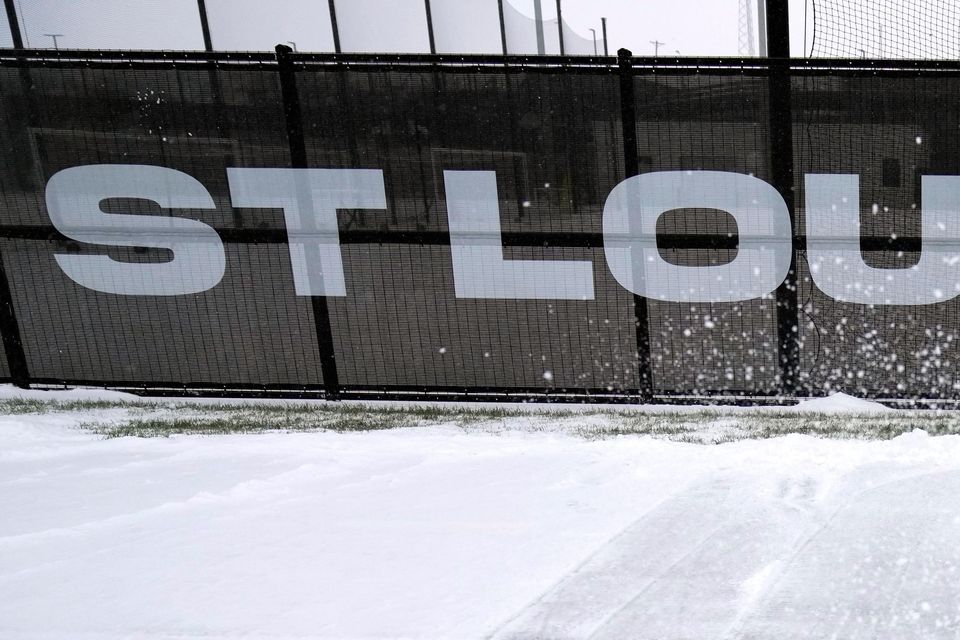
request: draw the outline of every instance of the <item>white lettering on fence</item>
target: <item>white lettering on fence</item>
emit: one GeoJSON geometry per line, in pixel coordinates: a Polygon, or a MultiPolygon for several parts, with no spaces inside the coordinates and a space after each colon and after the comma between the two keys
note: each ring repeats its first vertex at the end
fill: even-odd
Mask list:
{"type": "Polygon", "coordinates": [[[445,190],[456,297],[461,298],[545,299],[594,299],[593,265],[588,261],[504,260],[495,172],[489,171],[444,171],[445,190]]]}
{"type": "Polygon", "coordinates": [[[215,287],[224,276],[226,262],[221,239],[214,229],[199,221],[176,217],[104,213],[101,208],[102,201],[112,198],[124,198],[148,200],[168,209],[214,209],[216,204],[200,182],[185,173],[164,167],[140,165],[87,165],[62,170],[51,177],[46,188],[46,204],[52,224],[65,236],[84,243],[121,247],[143,247],[167,249],[173,252],[173,259],[166,262],[133,263],[117,261],[106,255],[56,253],[55,259],[66,275],[84,287],[111,294],[164,296],[196,293],[215,287]]]}
{"type": "MultiPolygon", "coordinates": [[[[772,186],[750,175],[712,171],[675,171],[641,174],[621,182],[610,192],[603,210],[603,242],[607,263],[614,278],[630,292],[658,300],[680,302],[730,302],[768,296],[784,281],[792,258],[792,231],[786,204],[772,186]],[[731,214],[737,223],[738,249],[733,261],[715,266],[672,265],[659,254],[656,229],[660,215],[675,209],[717,209],[731,214]]],[[[95,245],[168,249],[174,257],[166,262],[120,262],[107,255],[56,253],[54,258],[67,276],[82,286],[102,292],[127,295],[183,295],[206,291],[221,282],[226,266],[224,247],[216,230],[202,222],[181,217],[105,213],[101,207],[107,199],[148,199],[165,209],[215,209],[215,203],[203,185],[186,173],[158,166],[101,164],[67,168],[51,176],[46,188],[47,209],[53,225],[68,238],[95,245]]],[[[866,265],[860,249],[859,179],[857,175],[806,175],[806,221],[809,264],[814,283],[826,294],[840,301],[864,304],[920,305],[940,302],[960,295],[960,176],[922,176],[922,252],[916,266],[890,270],[866,265]]],[[[234,207],[283,209],[296,294],[304,296],[343,296],[347,294],[337,223],[338,209],[387,209],[383,171],[368,169],[320,169],[228,168],[227,177],[234,207]]],[[[591,261],[555,260],[508,260],[504,258],[495,172],[488,171],[444,171],[455,295],[461,298],[536,299],[594,299],[594,275],[591,261]]]]}
{"type": "Polygon", "coordinates": [[[865,263],[860,248],[859,176],[853,175],[832,175],[813,174],[805,176],[807,245],[810,270],[815,284],[826,294],[840,301],[863,304],[922,305],[945,301],[960,294],[960,176],[922,176],[921,181],[922,206],[921,219],[922,249],[918,263],[908,268],[892,269],[871,267],[865,263]]]}
{"type": "Polygon", "coordinates": [[[228,168],[227,172],[232,204],[237,207],[282,208],[284,213],[296,294],[302,296],[346,296],[346,290],[337,220],[337,209],[385,209],[387,205],[382,171],[361,169],[262,169],[228,168]]]}
{"type": "Polygon", "coordinates": [[[609,268],[618,282],[632,293],[658,300],[684,302],[730,302],[762,297],[775,291],[788,273],[791,254],[791,234],[789,214],[785,202],[772,186],[752,176],[717,171],[675,171],[647,173],[629,178],[616,186],[608,196],[603,213],[604,248],[609,268]],[[683,266],[669,263],[659,254],[655,229],[658,218],[667,211],[687,208],[705,208],[723,210],[736,219],[739,242],[737,254],[732,262],[716,266],[683,266]]]}

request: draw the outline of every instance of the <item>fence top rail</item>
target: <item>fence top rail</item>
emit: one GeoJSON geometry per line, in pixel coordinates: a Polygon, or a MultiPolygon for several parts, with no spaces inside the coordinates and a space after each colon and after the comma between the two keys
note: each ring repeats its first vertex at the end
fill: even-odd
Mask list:
{"type": "Polygon", "coordinates": [[[48,62],[61,62],[65,61],[82,63],[102,61],[109,62],[139,61],[154,62],[235,62],[258,63],[275,61],[275,54],[271,52],[215,52],[180,50],[108,50],[86,49],[0,49],[0,64],[12,61],[48,62]]]}
{"type": "MultiPolygon", "coordinates": [[[[960,73],[960,60],[827,59],[736,57],[639,57],[631,57],[631,71],[637,75],[664,74],[719,74],[740,73],[754,75],[770,74],[867,76],[876,75],[934,75],[960,73]]],[[[495,70],[562,72],[612,73],[618,70],[618,57],[609,56],[369,53],[316,53],[290,52],[289,59],[297,66],[304,69],[333,67],[357,70],[448,70],[456,72],[495,70]]],[[[0,66],[171,66],[220,66],[269,65],[277,62],[274,52],[234,52],[65,49],[0,49],[0,66]]]]}

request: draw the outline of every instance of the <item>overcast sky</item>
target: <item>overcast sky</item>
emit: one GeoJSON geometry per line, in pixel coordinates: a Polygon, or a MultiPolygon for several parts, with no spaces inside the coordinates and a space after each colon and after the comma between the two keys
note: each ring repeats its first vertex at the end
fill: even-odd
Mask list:
{"type": "MultiPolygon", "coordinates": [[[[62,48],[119,48],[196,49],[203,48],[196,0],[16,0],[25,41],[32,47],[52,47],[55,33],[62,48]]],[[[660,53],[690,55],[738,55],[738,0],[563,0],[563,16],[568,25],[588,42],[592,39],[591,27],[601,36],[601,16],[607,17],[611,53],[625,46],[638,55],[651,55],[655,49],[652,40],[662,42],[660,53]]],[[[206,0],[215,47],[222,49],[270,49],[278,42],[293,41],[302,51],[329,51],[333,45],[326,0],[206,0]]],[[[424,0],[338,0],[338,18],[344,50],[383,51],[424,51],[428,50],[424,0]]],[[[497,0],[431,0],[438,46],[442,50],[499,51],[500,42],[497,0]]],[[[791,0],[793,54],[802,56],[804,0],[791,0]]],[[[533,0],[503,0],[512,4],[517,13],[533,18],[533,0]]],[[[556,19],[556,0],[541,0],[545,20],[556,19]]],[[[11,46],[6,23],[0,27],[0,44],[11,46]]]]}

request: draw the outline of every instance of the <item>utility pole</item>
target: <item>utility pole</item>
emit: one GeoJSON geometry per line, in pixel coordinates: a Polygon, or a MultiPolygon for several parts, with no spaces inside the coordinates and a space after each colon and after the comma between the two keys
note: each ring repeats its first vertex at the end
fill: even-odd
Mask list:
{"type": "Polygon", "coordinates": [[[658,56],[659,49],[659,46],[664,45],[667,43],[656,40],[649,41],[649,42],[654,45],[655,50],[654,54],[654,58],[658,56]]]}
{"type": "Polygon", "coordinates": [[[58,38],[63,37],[64,37],[64,34],[42,34],[47,37],[51,37],[53,39],[53,43],[55,50],[59,50],[58,42],[58,38]]]}
{"type": "Polygon", "coordinates": [[[601,17],[603,40],[604,56],[609,56],[608,49],[607,23],[607,17],[601,17]]]}

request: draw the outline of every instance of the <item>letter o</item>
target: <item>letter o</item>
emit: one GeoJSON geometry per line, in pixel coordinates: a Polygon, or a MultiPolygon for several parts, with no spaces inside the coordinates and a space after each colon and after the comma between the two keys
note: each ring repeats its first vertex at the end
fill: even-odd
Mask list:
{"type": "Polygon", "coordinates": [[[616,186],[606,200],[603,212],[604,250],[610,271],[621,285],[635,294],[658,300],[680,302],[733,302],[766,296],[776,290],[789,271],[792,250],[790,217],[785,201],[772,186],[757,178],[743,174],[709,171],[674,171],[647,173],[629,178],[616,186]],[[684,208],[706,208],[723,210],[734,216],[738,229],[739,243],[737,257],[727,264],[712,266],[684,266],[668,263],[659,254],[656,236],[656,222],[664,212],[684,208]]]}

